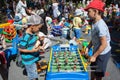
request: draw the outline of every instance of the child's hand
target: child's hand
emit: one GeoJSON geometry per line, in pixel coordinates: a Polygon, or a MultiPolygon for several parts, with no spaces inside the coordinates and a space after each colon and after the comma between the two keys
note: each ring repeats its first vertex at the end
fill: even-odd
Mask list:
{"type": "Polygon", "coordinates": [[[33,52],[36,52],[40,50],[41,48],[41,46],[38,47],[33,49],[33,52]]]}
{"type": "Polygon", "coordinates": [[[40,49],[39,48],[35,48],[31,51],[36,52],[40,49]]]}
{"type": "Polygon", "coordinates": [[[40,50],[45,51],[43,47],[41,46],[40,50]]]}
{"type": "Polygon", "coordinates": [[[95,56],[91,56],[89,59],[90,62],[95,62],[96,61],[96,57],[95,56]]]}

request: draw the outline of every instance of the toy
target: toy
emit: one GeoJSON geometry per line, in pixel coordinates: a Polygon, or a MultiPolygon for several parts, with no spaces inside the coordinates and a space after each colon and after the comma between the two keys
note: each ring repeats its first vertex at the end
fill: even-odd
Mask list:
{"type": "Polygon", "coordinates": [[[6,32],[6,34],[4,34],[6,41],[7,42],[11,42],[12,40],[16,35],[16,30],[13,25],[9,25],[11,26],[8,26],[4,28],[4,32],[6,32]]]}
{"type": "Polygon", "coordinates": [[[43,61],[37,63],[37,69],[38,73],[43,71],[47,69],[47,63],[44,59],[43,61]]]}
{"type": "Polygon", "coordinates": [[[1,24],[0,27],[1,30],[0,33],[4,35],[5,37],[5,41],[8,42],[12,42],[12,40],[16,35],[16,30],[13,25],[10,24],[12,23],[4,23],[6,24],[1,24]]]}
{"type": "Polygon", "coordinates": [[[60,44],[62,45],[56,45],[52,47],[51,51],[49,64],[46,77],[46,80],[89,80],[89,75],[87,69],[87,65],[86,67],[87,60],[85,60],[84,56],[81,55],[79,51],[78,46],[68,45],[62,44],[64,45],[60,44]]]}
{"type": "Polygon", "coordinates": [[[83,41],[82,43],[82,47],[81,54],[84,54],[85,52],[85,50],[89,43],[87,41],[83,41]]]}
{"type": "Polygon", "coordinates": [[[0,29],[2,28],[6,28],[5,27],[10,25],[12,23],[2,23],[4,24],[0,24],[0,29]]]}

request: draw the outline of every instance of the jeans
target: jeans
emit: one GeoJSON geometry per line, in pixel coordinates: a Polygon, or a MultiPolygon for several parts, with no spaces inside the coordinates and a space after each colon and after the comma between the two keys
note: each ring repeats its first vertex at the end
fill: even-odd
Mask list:
{"type": "Polygon", "coordinates": [[[37,78],[38,78],[37,68],[36,63],[34,63],[30,65],[25,65],[25,66],[29,80],[31,80],[37,78]]]}

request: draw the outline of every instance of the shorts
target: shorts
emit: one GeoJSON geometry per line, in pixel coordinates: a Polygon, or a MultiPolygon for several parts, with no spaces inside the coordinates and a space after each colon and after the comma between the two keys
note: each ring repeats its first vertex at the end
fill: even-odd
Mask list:
{"type": "Polygon", "coordinates": [[[0,64],[6,64],[7,62],[5,55],[6,54],[2,51],[1,53],[0,51],[0,64]]]}
{"type": "Polygon", "coordinates": [[[31,80],[39,77],[38,76],[38,75],[36,63],[34,63],[30,65],[25,65],[25,66],[29,80],[31,80]]]}
{"type": "Polygon", "coordinates": [[[96,58],[96,62],[92,63],[91,64],[91,68],[93,66],[97,66],[90,69],[95,70],[95,72],[92,72],[96,75],[94,76],[100,77],[104,77],[105,75],[106,70],[108,61],[110,57],[111,53],[111,51],[108,52],[108,53],[104,55],[100,55],[96,58]]]}

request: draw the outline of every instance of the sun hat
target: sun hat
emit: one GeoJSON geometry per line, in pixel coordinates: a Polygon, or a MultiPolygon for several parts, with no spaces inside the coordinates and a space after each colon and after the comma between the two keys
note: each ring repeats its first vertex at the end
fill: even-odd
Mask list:
{"type": "Polygon", "coordinates": [[[94,0],[92,1],[91,1],[87,7],[85,9],[86,11],[90,8],[96,9],[102,11],[103,13],[104,9],[104,5],[105,6],[104,2],[103,2],[100,0],[94,0]]]}
{"type": "Polygon", "coordinates": [[[76,9],[75,12],[75,16],[78,16],[83,14],[82,10],[80,9],[76,9]]]}
{"type": "Polygon", "coordinates": [[[40,16],[36,15],[32,15],[28,18],[27,23],[28,21],[27,25],[34,25],[43,24],[43,20],[40,16]]]}

